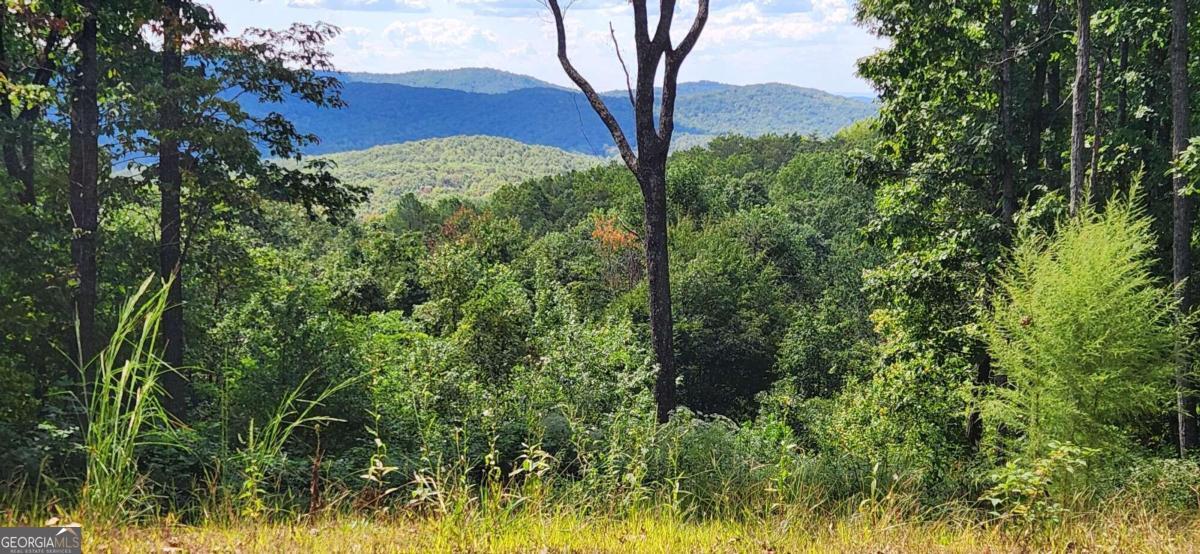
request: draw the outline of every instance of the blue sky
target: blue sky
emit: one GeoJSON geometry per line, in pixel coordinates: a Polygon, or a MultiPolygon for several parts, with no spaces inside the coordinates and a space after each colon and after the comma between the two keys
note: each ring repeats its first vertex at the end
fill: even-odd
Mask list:
{"type": "MultiPolygon", "coordinates": [[[[220,18],[236,33],[247,27],[282,28],[293,22],[327,22],[340,27],[343,33],[329,46],[340,69],[353,71],[396,72],[430,68],[491,67],[529,75],[554,83],[569,84],[556,60],[552,18],[541,0],[207,0],[220,18]]],[[[854,0],[711,0],[711,16],[696,50],[684,65],[680,79],[691,81],[704,79],[736,84],[779,82],[818,88],[839,93],[869,93],[870,87],[855,75],[854,61],[884,44],[853,23],[854,0]]],[[[568,44],[573,61],[598,89],[616,89],[624,86],[624,77],[615,56],[609,28],[611,22],[628,60],[631,51],[632,13],[628,0],[576,0],[566,13],[568,44]]],[[[679,0],[673,36],[684,35],[695,11],[695,0],[679,0]]]]}

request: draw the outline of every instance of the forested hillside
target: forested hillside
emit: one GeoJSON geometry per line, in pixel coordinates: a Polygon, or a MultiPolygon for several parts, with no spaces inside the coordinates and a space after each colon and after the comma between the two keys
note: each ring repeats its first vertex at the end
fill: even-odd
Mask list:
{"type": "MultiPolygon", "coordinates": [[[[317,135],[321,142],[306,146],[304,151],[312,154],[364,149],[379,145],[458,135],[486,135],[513,139],[528,144],[543,145],[596,156],[611,155],[614,141],[580,93],[559,88],[515,88],[512,76],[457,71],[448,75],[434,73],[428,78],[407,74],[401,77],[352,74],[340,94],[348,106],[335,112],[295,100],[278,105],[247,104],[251,113],[279,112],[304,132],[317,135]],[[447,88],[426,88],[428,83],[438,83],[436,77],[444,77],[447,88]]],[[[695,145],[718,135],[731,133],[755,136],[767,133],[793,133],[829,136],[844,126],[874,114],[876,107],[867,102],[788,85],[733,86],[716,83],[683,83],[680,87],[676,138],[684,145],[695,145]]],[[[632,112],[627,101],[610,102],[615,118],[623,124],[632,124],[632,112]]],[[[607,93],[609,98],[623,99],[626,92],[607,93]]]]}
{"type": "Polygon", "coordinates": [[[447,89],[478,93],[501,93],[530,88],[555,88],[552,84],[527,76],[489,68],[461,68],[448,70],[421,70],[395,74],[381,73],[353,72],[339,73],[339,77],[346,81],[398,84],[413,87],[447,89]]]}
{"type": "Polygon", "coordinates": [[[768,84],[739,86],[719,85],[704,87],[686,88],[686,83],[681,86],[682,103],[678,117],[679,124],[711,134],[737,134],[756,136],[772,133],[813,133],[825,136],[855,121],[867,118],[875,114],[877,107],[863,100],[834,95],[818,90],[779,84],[768,84]]]}
{"type": "MultiPolygon", "coordinates": [[[[437,457],[495,449],[496,463],[510,472],[530,433],[546,433],[538,447],[557,457],[572,451],[568,426],[587,425],[601,439],[628,449],[649,438],[638,421],[653,406],[647,385],[653,374],[646,342],[640,192],[625,168],[609,163],[504,186],[482,201],[448,197],[425,203],[412,194],[401,196],[372,217],[332,223],[309,219],[302,209],[271,202],[219,225],[192,228],[188,287],[189,407],[188,448],[195,452],[248,451],[241,438],[251,426],[274,416],[279,393],[332,390],[315,413],[339,418],[322,424],[321,442],[329,457],[331,479],[355,480],[357,457],[377,437],[397,471],[379,475],[383,487],[401,486],[437,457]]],[[[871,216],[870,192],[848,178],[849,150],[874,140],[861,129],[825,142],[797,136],[727,137],[671,158],[672,258],[682,399],[692,411],[747,421],[764,410],[785,425],[795,416],[785,395],[828,399],[867,362],[867,306],[859,292],[862,271],[878,260],[879,250],[860,244],[857,231],[871,216]]],[[[45,440],[68,440],[74,407],[52,391],[71,381],[72,369],[49,342],[30,339],[8,345],[13,387],[1,398],[11,408],[0,429],[11,447],[0,453],[9,478],[81,463],[78,452],[39,453],[45,440]]],[[[73,318],[54,311],[55,293],[42,279],[69,254],[56,242],[38,240],[2,260],[27,277],[5,276],[11,296],[32,315],[6,320],[5,334],[30,333],[67,337],[73,318]]],[[[103,325],[119,324],[117,308],[143,273],[152,230],[138,216],[140,206],[111,203],[105,229],[103,288],[103,325]]],[[[306,471],[303,451],[286,448],[295,455],[262,468],[254,483],[268,497],[301,493],[292,477],[306,471]]],[[[395,150],[453,156],[462,148],[512,146],[509,140],[471,138],[399,145],[395,150]]],[[[154,481],[182,485],[204,470],[198,459],[152,470],[154,481]]],[[[14,207],[4,214],[21,234],[51,225],[14,207]]],[[[149,447],[153,459],[193,460],[188,453],[168,444],[149,447]]],[[[735,476],[755,459],[742,459],[721,470],[735,476]]],[[[613,459],[594,469],[620,473],[626,462],[613,459]]],[[[316,437],[298,431],[296,449],[316,437]]],[[[241,469],[220,478],[242,484],[241,469]]],[[[732,433],[714,420],[708,433],[732,433]]],[[[785,432],[769,425],[763,433],[785,432]]]]}
{"type": "Polygon", "coordinates": [[[369,210],[376,211],[385,210],[401,196],[408,193],[427,195],[459,194],[467,196],[483,196],[506,184],[515,184],[534,178],[588,168],[602,163],[604,159],[542,146],[531,146],[508,139],[480,136],[458,136],[374,147],[366,150],[338,153],[323,157],[337,164],[331,170],[331,174],[346,184],[370,188],[369,210]]]}
{"type": "MultiPolygon", "coordinates": [[[[568,0],[545,0],[559,51],[547,55],[581,91],[523,86],[523,77],[486,70],[361,77],[423,85],[338,80],[338,28],[318,22],[231,34],[252,16],[182,0],[111,2],[7,2],[0,12],[0,468],[0,550],[18,533],[41,533],[69,550],[93,552],[1006,552],[1192,552],[1200,542],[1200,286],[1195,265],[1200,138],[1194,134],[1196,6],[1183,1],[868,0],[841,2],[679,5],[686,21],[672,27],[673,2],[632,1],[564,21],[568,0]],[[746,50],[790,72],[784,52],[821,51],[837,31],[810,31],[818,17],[833,30],[871,33],[877,45],[854,69],[878,91],[877,105],[790,86],[677,82],[704,63],[743,61],[746,50]],[[616,26],[576,27],[608,16],[632,18],[633,44],[621,60],[639,90],[597,92],[581,35],[622,45],[616,26]]],[[[451,19],[412,20],[438,10],[479,25],[512,25],[505,3],[303,3],[287,14],[353,10],[364,21],[403,7],[381,61],[412,51],[397,33],[419,31],[432,60],[497,46],[502,34],[451,19]],[[488,38],[473,46],[437,33],[449,26],[488,38]]]]}

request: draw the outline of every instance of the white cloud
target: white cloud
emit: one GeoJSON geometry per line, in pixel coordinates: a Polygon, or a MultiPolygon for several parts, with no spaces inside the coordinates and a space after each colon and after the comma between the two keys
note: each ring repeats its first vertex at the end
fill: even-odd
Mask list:
{"type": "Polygon", "coordinates": [[[770,40],[800,41],[814,37],[828,28],[825,24],[815,19],[809,13],[789,14],[765,14],[755,3],[748,3],[711,17],[702,35],[701,43],[714,44],[770,40]]]}
{"type": "Polygon", "coordinates": [[[849,23],[853,12],[849,0],[814,0],[814,7],[816,12],[821,15],[825,22],[838,24],[849,23]]]}
{"type": "Polygon", "coordinates": [[[436,50],[491,47],[500,41],[493,32],[470,24],[458,19],[444,18],[431,18],[412,21],[395,21],[383,30],[383,34],[394,46],[406,49],[425,49],[436,50]]]}
{"type": "Polygon", "coordinates": [[[779,14],[798,13],[811,11],[813,8],[813,0],[716,0],[711,3],[711,10],[715,12],[732,7],[736,7],[746,4],[752,4],[759,8],[763,13],[779,14]]]}
{"type": "Polygon", "coordinates": [[[544,4],[538,0],[453,0],[453,3],[481,15],[508,17],[530,16],[546,10],[544,4]]]}
{"type": "Polygon", "coordinates": [[[335,10],[340,11],[381,11],[417,13],[430,11],[426,0],[288,0],[288,7],[335,10]]]}
{"type": "MultiPolygon", "coordinates": [[[[549,16],[548,3],[544,0],[450,0],[456,5],[480,15],[504,17],[523,17],[537,15],[549,16]]],[[[579,10],[598,11],[608,14],[619,13],[629,7],[629,0],[560,0],[563,9],[571,12],[579,10]]]]}
{"type": "Polygon", "coordinates": [[[357,49],[361,48],[368,43],[372,33],[370,29],[364,27],[354,26],[345,26],[341,28],[341,33],[330,42],[330,47],[335,48],[342,46],[351,49],[357,49]]]}
{"type": "MultiPolygon", "coordinates": [[[[285,28],[291,21],[329,21],[344,30],[329,46],[340,69],[359,71],[395,72],[419,69],[488,66],[526,74],[570,86],[554,56],[555,40],[553,24],[543,0],[259,0],[206,0],[234,28],[245,25],[285,28]]],[[[739,84],[776,81],[839,91],[867,91],[867,85],[854,75],[854,60],[886,44],[867,30],[854,25],[855,0],[710,0],[712,13],[693,57],[684,65],[681,81],[707,79],[739,84]]],[[[599,89],[624,89],[625,76],[614,54],[609,28],[612,22],[627,63],[633,63],[632,12],[629,0],[559,0],[572,8],[567,13],[568,45],[573,62],[599,89]]],[[[698,0],[678,0],[673,39],[680,40],[694,17],[698,0]]],[[[650,1],[650,11],[655,13],[658,2],[650,1]]]]}

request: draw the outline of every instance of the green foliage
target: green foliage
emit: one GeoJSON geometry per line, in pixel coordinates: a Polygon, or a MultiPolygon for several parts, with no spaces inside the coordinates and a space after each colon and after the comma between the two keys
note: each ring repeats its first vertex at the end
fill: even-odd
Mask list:
{"type": "Polygon", "coordinates": [[[257,520],[266,514],[270,506],[265,497],[267,493],[263,487],[269,466],[280,462],[285,453],[284,447],[300,429],[316,429],[321,425],[340,420],[331,417],[314,414],[314,410],[340,390],[352,385],[352,381],[348,380],[328,386],[312,397],[307,399],[302,397],[309,385],[310,374],[305,376],[297,387],[287,392],[267,419],[257,424],[253,418],[248,422],[244,436],[239,437],[243,444],[231,459],[239,468],[241,483],[233,502],[239,516],[257,520]]]}
{"type": "Polygon", "coordinates": [[[569,152],[546,146],[528,145],[510,139],[484,136],[455,136],[373,147],[366,150],[335,153],[322,158],[335,163],[330,173],[345,184],[369,188],[372,192],[367,210],[377,212],[388,209],[397,198],[407,193],[426,195],[457,194],[469,196],[485,196],[501,186],[544,176],[589,168],[603,162],[602,158],[569,152]]]}
{"type": "Polygon", "coordinates": [[[754,136],[776,133],[799,133],[829,136],[846,126],[874,114],[877,108],[869,102],[835,95],[818,90],[774,83],[768,84],[741,86],[717,85],[710,90],[684,91],[688,84],[682,85],[677,120],[680,124],[713,135],[733,133],[754,136]]]}
{"type": "Polygon", "coordinates": [[[152,277],[145,280],[137,291],[126,300],[119,315],[117,326],[108,343],[95,360],[90,361],[79,370],[86,376],[84,395],[87,407],[87,424],[84,442],[87,457],[85,478],[82,490],[82,508],[91,519],[111,524],[127,522],[147,515],[154,510],[152,483],[146,482],[138,466],[138,450],[150,444],[172,440],[166,415],[160,403],[161,390],[158,382],[165,371],[173,371],[159,359],[159,325],[167,304],[167,286],[151,291],[156,279],[152,277]]]}
{"type": "Polygon", "coordinates": [[[888,471],[899,473],[924,486],[935,496],[955,495],[953,478],[954,466],[964,457],[965,406],[970,402],[969,367],[964,363],[947,363],[926,355],[919,357],[905,357],[873,369],[867,377],[850,380],[838,396],[826,424],[816,429],[818,442],[829,450],[869,464],[879,464],[888,471]]]}
{"type": "Polygon", "coordinates": [[[986,491],[981,499],[990,505],[992,515],[1006,521],[1012,521],[1029,528],[1047,526],[1059,522],[1067,509],[1062,502],[1071,500],[1073,477],[1076,472],[1087,467],[1087,458],[1096,454],[1097,450],[1051,441],[1044,446],[1045,453],[1034,459],[1021,457],[1015,458],[989,474],[989,480],[995,484],[986,491]]]}
{"type": "Polygon", "coordinates": [[[996,439],[1008,449],[1032,457],[1044,456],[1051,441],[1068,441],[1084,447],[1104,448],[1108,454],[1128,449],[1142,418],[1167,415],[1173,390],[1171,378],[1176,349],[1187,337],[1186,323],[1177,320],[1175,292],[1153,275],[1154,236],[1135,189],[1128,198],[1110,201],[1104,213],[1088,212],[1061,222],[1053,236],[1033,230],[1020,239],[999,282],[1000,293],[985,325],[988,348],[1004,381],[984,404],[983,414],[996,439]]]}
{"type": "Polygon", "coordinates": [[[1195,510],[1200,507],[1200,462],[1189,459],[1149,458],[1132,465],[1122,479],[1121,491],[1130,501],[1143,502],[1155,508],[1177,511],[1195,510]]]}

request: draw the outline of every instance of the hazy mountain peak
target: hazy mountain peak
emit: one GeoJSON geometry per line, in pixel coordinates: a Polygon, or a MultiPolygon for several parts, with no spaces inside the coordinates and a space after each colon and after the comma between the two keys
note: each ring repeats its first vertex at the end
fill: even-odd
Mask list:
{"type": "Polygon", "coordinates": [[[529,76],[486,67],[476,67],[441,70],[429,69],[398,73],[347,72],[342,74],[344,81],[395,84],[425,88],[436,88],[478,93],[496,94],[531,88],[562,88],[557,85],[529,76]]]}

